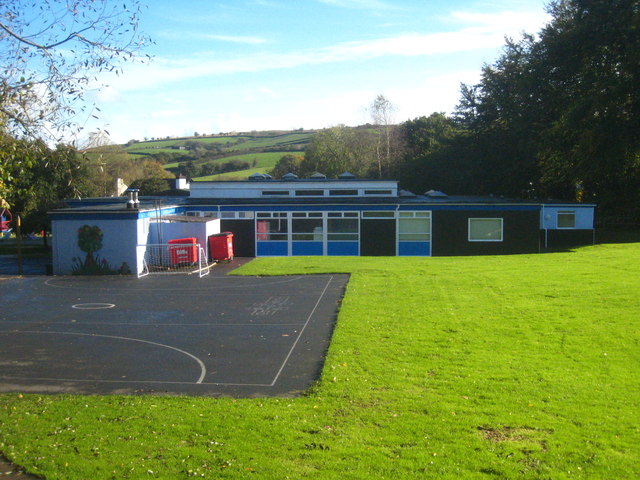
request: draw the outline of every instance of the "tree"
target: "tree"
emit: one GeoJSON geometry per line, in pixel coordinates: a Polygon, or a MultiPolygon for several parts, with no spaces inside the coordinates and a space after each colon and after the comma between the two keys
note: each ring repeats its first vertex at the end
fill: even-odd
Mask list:
{"type": "Polygon", "coordinates": [[[548,8],[554,19],[541,33],[540,41],[541,71],[546,84],[547,106],[554,110],[554,120],[544,132],[539,155],[543,180],[553,194],[573,194],[584,200],[596,201],[607,208],[629,208],[634,205],[640,210],[640,89],[640,2],[636,0],[566,0],[552,2],[548,8]]]}
{"type": "Polygon", "coordinates": [[[394,152],[392,151],[393,137],[395,127],[393,124],[393,117],[396,107],[384,96],[380,94],[374,100],[369,107],[370,114],[377,131],[376,146],[377,174],[379,179],[390,172],[392,164],[392,156],[394,152]]]}
{"type": "Polygon", "coordinates": [[[84,267],[91,268],[97,263],[93,253],[100,250],[102,247],[103,234],[101,230],[98,226],[83,225],[78,231],[78,246],[82,251],[86,253],[86,259],[85,257],[84,267]]]}
{"type": "Polygon", "coordinates": [[[340,125],[320,131],[313,136],[305,151],[305,157],[301,165],[301,175],[309,175],[319,171],[329,177],[336,177],[342,173],[348,171],[358,176],[367,177],[374,173],[376,169],[375,162],[375,138],[373,133],[366,130],[352,128],[340,125]]]}
{"type": "Polygon", "coordinates": [[[14,211],[23,217],[23,226],[25,231],[39,231],[47,228],[48,224],[46,212],[60,206],[61,199],[81,196],[91,191],[91,186],[87,180],[90,167],[72,147],[61,145],[52,150],[41,141],[23,139],[17,140],[4,134],[0,143],[0,166],[7,181],[4,190],[6,200],[14,211]],[[20,161],[11,161],[11,155],[19,157],[20,161]]]}
{"type": "Polygon", "coordinates": [[[292,173],[298,176],[302,176],[301,166],[305,156],[300,155],[286,154],[281,157],[269,174],[275,178],[280,178],[288,173],[292,173]]]}
{"type": "Polygon", "coordinates": [[[98,73],[110,71],[119,72],[122,63],[131,60],[148,41],[138,30],[140,6],[137,0],[129,0],[125,4],[101,0],[52,0],[44,1],[14,0],[0,3],[0,128],[12,135],[44,136],[58,138],[61,132],[74,126],[74,117],[81,109],[84,92],[96,79],[98,73]]]}
{"type": "Polygon", "coordinates": [[[558,0],[550,3],[551,22],[535,37],[526,34],[519,42],[508,40],[503,55],[492,65],[483,67],[480,84],[463,88],[457,118],[471,133],[475,147],[475,161],[484,173],[477,180],[484,190],[502,194],[531,195],[598,202],[606,210],[622,205],[628,210],[640,204],[640,106],[640,37],[640,0],[558,0]]]}
{"type": "Polygon", "coordinates": [[[417,192],[423,192],[431,189],[440,190],[449,194],[462,194],[471,192],[474,187],[473,182],[475,172],[473,163],[469,161],[469,155],[468,134],[456,124],[454,119],[448,117],[443,113],[434,113],[427,117],[423,116],[403,123],[399,127],[401,136],[404,142],[405,154],[398,166],[396,176],[404,188],[417,192]]]}
{"type": "Polygon", "coordinates": [[[159,195],[167,192],[170,188],[168,182],[164,179],[155,177],[153,178],[147,178],[135,180],[130,186],[130,188],[136,188],[140,190],[139,194],[148,196],[151,195],[159,195]]]}

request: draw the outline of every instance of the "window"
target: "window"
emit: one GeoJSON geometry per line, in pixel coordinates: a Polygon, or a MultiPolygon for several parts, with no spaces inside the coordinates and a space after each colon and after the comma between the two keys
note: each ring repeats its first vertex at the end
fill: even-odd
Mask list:
{"type": "Polygon", "coordinates": [[[560,229],[564,228],[571,229],[575,228],[576,224],[575,211],[558,211],[557,216],[557,228],[560,229]]]}
{"type": "Polygon", "coordinates": [[[358,227],[359,223],[357,219],[349,218],[342,219],[340,218],[330,218],[327,223],[328,233],[328,241],[358,241],[358,227]]]}
{"type": "Polygon", "coordinates": [[[263,197],[264,196],[289,196],[289,191],[287,190],[266,190],[262,192],[263,197]]]}
{"type": "Polygon", "coordinates": [[[358,190],[354,190],[340,189],[341,190],[335,189],[331,189],[333,190],[329,190],[329,195],[332,196],[354,196],[358,195],[358,190]]]}
{"type": "Polygon", "coordinates": [[[260,241],[287,241],[288,224],[287,219],[275,218],[277,219],[258,220],[256,223],[256,238],[260,241]]]}
{"type": "Polygon", "coordinates": [[[430,212],[399,212],[398,229],[398,241],[415,241],[426,242],[430,241],[430,233],[431,227],[430,212]]]}
{"type": "Polygon", "coordinates": [[[295,241],[322,241],[323,235],[323,223],[322,219],[292,219],[292,239],[295,241]]]}
{"type": "Polygon", "coordinates": [[[376,189],[374,190],[365,190],[364,193],[366,195],[392,195],[392,190],[385,190],[379,189],[381,190],[376,189]]]}
{"type": "Polygon", "coordinates": [[[393,211],[365,211],[367,212],[362,212],[362,217],[365,218],[395,218],[395,212],[393,211]]]}
{"type": "Polygon", "coordinates": [[[296,196],[324,196],[324,191],[322,190],[296,190],[295,193],[296,196]]]}
{"type": "Polygon", "coordinates": [[[468,218],[468,240],[472,242],[499,242],[503,241],[503,218],[468,218]]]}
{"type": "Polygon", "coordinates": [[[219,213],[221,219],[254,219],[254,212],[246,211],[223,211],[219,213]]]}

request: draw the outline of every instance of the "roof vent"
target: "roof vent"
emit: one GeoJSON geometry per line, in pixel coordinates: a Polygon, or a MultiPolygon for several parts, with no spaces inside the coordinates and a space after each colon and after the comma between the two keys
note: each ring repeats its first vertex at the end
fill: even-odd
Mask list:
{"type": "Polygon", "coordinates": [[[431,198],[446,198],[449,196],[448,195],[440,191],[434,190],[430,190],[426,192],[425,193],[424,195],[431,198]]]}
{"type": "Polygon", "coordinates": [[[291,172],[289,172],[281,177],[282,180],[288,180],[286,181],[296,180],[299,178],[298,176],[291,172]]]}
{"type": "Polygon", "coordinates": [[[316,172],[309,177],[310,179],[319,180],[325,179],[327,178],[326,175],[323,174],[319,172],[316,172]]]}
{"type": "Polygon", "coordinates": [[[270,180],[273,178],[269,175],[264,173],[255,173],[251,175],[247,178],[251,181],[261,181],[270,180]]]}
{"type": "Polygon", "coordinates": [[[416,193],[415,195],[413,192],[406,190],[400,190],[399,192],[399,196],[402,197],[416,197],[416,193]]]}
{"type": "Polygon", "coordinates": [[[353,174],[349,172],[344,172],[338,176],[339,179],[346,180],[351,180],[356,179],[356,176],[353,174]]]}

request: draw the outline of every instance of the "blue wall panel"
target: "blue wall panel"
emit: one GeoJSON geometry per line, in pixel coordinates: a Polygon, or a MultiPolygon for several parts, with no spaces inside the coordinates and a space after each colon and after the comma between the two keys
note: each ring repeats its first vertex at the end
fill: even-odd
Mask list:
{"type": "Polygon", "coordinates": [[[359,256],[359,246],[358,242],[347,242],[341,241],[339,242],[328,242],[327,249],[327,255],[332,256],[359,256]]]}
{"type": "Polygon", "coordinates": [[[430,256],[431,252],[430,246],[430,242],[405,241],[401,241],[398,245],[398,256],[430,256]]]}
{"type": "Polygon", "coordinates": [[[257,256],[288,256],[288,243],[279,241],[270,241],[268,242],[257,242],[257,256]]]}
{"type": "Polygon", "coordinates": [[[300,242],[292,241],[292,255],[295,256],[323,256],[323,246],[322,242],[318,242],[306,241],[300,242]]]}

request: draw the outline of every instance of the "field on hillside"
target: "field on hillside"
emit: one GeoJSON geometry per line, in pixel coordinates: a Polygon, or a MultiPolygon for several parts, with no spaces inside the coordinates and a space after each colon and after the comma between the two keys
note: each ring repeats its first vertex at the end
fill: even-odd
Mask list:
{"type": "Polygon", "coordinates": [[[288,154],[301,154],[313,135],[314,131],[297,131],[293,132],[258,132],[254,134],[246,134],[222,136],[206,136],[138,142],[126,146],[125,150],[132,156],[138,158],[155,158],[161,161],[166,169],[176,170],[182,164],[192,162],[201,169],[204,165],[221,164],[235,160],[249,162],[249,167],[241,170],[213,175],[193,175],[197,179],[243,179],[256,172],[265,173],[271,170],[282,156],[288,154]]]}
{"type": "Polygon", "coordinates": [[[48,479],[205,478],[325,479],[402,478],[462,479],[471,478],[529,479],[631,479],[640,477],[640,355],[640,244],[598,245],[564,253],[478,257],[392,258],[295,257],[254,259],[237,273],[267,275],[347,272],[351,275],[321,379],[304,397],[243,399],[137,396],[0,395],[0,453],[48,479]]]}
{"type": "Polygon", "coordinates": [[[259,150],[276,148],[286,150],[294,150],[290,146],[297,145],[305,146],[309,141],[314,132],[302,132],[298,133],[277,134],[271,135],[264,134],[252,136],[248,135],[205,137],[194,137],[181,139],[140,142],[126,146],[125,150],[131,154],[148,155],[162,152],[169,153],[175,153],[184,152],[178,148],[183,147],[192,142],[205,144],[217,144],[221,146],[223,150],[231,154],[246,150],[259,150]]]}
{"type": "MultiPolygon", "coordinates": [[[[223,164],[227,162],[234,161],[246,162],[252,165],[250,169],[213,175],[198,177],[194,178],[197,180],[212,180],[224,178],[245,179],[250,175],[257,172],[264,173],[273,169],[278,161],[283,155],[292,154],[299,154],[299,152],[260,152],[256,153],[249,153],[234,155],[207,162],[208,163],[214,163],[223,164]]],[[[167,163],[164,168],[176,168],[179,163],[167,163]]]]}

